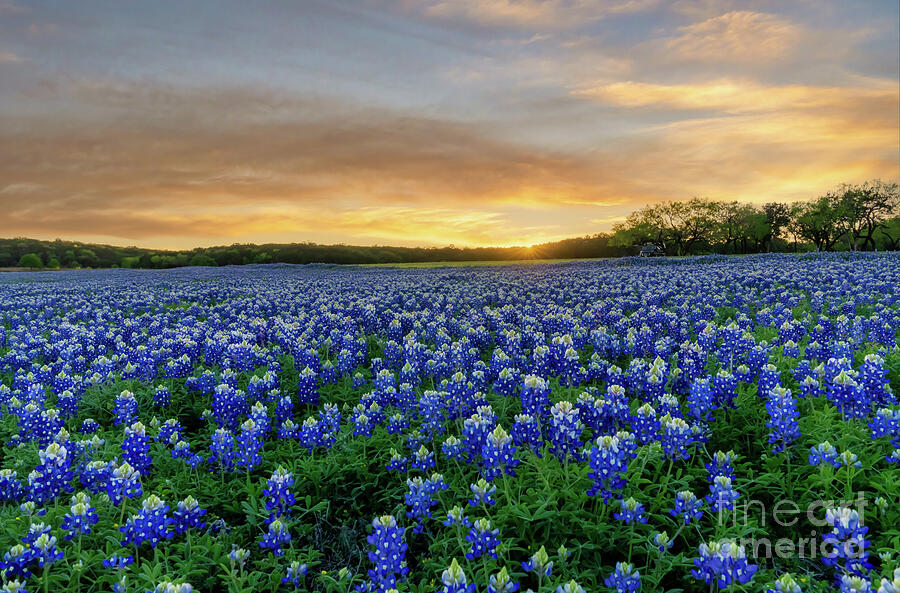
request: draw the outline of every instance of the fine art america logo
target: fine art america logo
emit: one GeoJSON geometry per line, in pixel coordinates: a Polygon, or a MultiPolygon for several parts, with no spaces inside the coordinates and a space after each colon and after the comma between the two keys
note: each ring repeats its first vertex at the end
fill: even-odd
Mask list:
{"type": "Polygon", "coordinates": [[[737,539],[736,543],[745,548],[748,554],[760,559],[781,558],[825,558],[864,559],[867,554],[867,547],[865,520],[867,507],[879,509],[887,502],[880,498],[869,500],[864,492],[859,492],[853,500],[816,500],[804,506],[791,499],[783,498],[769,507],[761,501],[753,500],[733,504],[730,509],[720,508],[717,514],[718,526],[751,529],[782,528],[791,536],[774,539],[752,535],[737,539]]]}

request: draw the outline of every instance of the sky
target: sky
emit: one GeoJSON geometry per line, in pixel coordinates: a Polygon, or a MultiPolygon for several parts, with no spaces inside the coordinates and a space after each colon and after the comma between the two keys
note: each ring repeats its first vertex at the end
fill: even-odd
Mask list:
{"type": "Polygon", "coordinates": [[[0,236],[22,236],[177,249],[241,242],[301,242],[401,245],[524,245],[606,231],[633,210],[659,201],[700,197],[760,203],[809,199],[842,183],[900,178],[900,2],[889,1],[571,0],[341,0],[173,2],[0,0],[0,236]]]}

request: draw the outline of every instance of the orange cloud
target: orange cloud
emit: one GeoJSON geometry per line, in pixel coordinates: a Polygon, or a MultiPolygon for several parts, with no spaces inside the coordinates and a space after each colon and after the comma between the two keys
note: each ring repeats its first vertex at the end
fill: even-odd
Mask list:
{"type": "Polygon", "coordinates": [[[733,113],[740,113],[779,110],[800,110],[830,106],[851,109],[860,104],[879,104],[883,108],[889,108],[891,104],[897,102],[900,91],[892,81],[876,81],[871,87],[824,87],[805,85],[791,85],[767,86],[754,81],[722,79],[705,83],[668,85],[630,81],[610,83],[578,90],[576,94],[593,98],[603,102],[631,108],[653,108],[663,110],[712,110],[733,113]]]}
{"type": "Polygon", "coordinates": [[[803,34],[800,28],[785,20],[770,14],[747,11],[734,11],[680,28],[680,35],[665,42],[665,50],[673,53],[681,59],[700,61],[728,61],[757,63],[762,60],[770,60],[782,57],[803,34]]]}
{"type": "Polygon", "coordinates": [[[480,245],[532,243],[604,230],[625,213],[645,203],[694,195],[751,200],[807,198],[838,183],[877,177],[896,179],[898,97],[886,84],[851,90],[796,86],[769,88],[746,81],[719,81],[707,85],[612,84],[584,90],[575,102],[623,114],[652,109],[675,120],[622,131],[594,148],[563,152],[507,138],[502,127],[421,116],[337,100],[239,88],[183,89],[165,85],[79,84],[72,87],[51,84],[36,91],[73,105],[88,104],[100,115],[1,116],[0,203],[5,234],[140,242],[144,245],[177,247],[239,241],[297,241],[480,245]],[[711,109],[710,117],[684,119],[684,110],[711,109]]]}

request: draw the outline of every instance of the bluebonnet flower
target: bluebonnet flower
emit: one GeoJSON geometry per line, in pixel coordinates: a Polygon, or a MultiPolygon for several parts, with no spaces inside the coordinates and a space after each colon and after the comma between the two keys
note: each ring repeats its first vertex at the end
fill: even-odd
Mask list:
{"type": "Polygon", "coordinates": [[[758,569],[757,565],[750,564],[747,559],[745,548],[733,540],[724,539],[720,541],[714,541],[708,544],[702,543],[699,548],[699,557],[693,560],[695,568],[691,570],[692,577],[702,580],[708,585],[716,584],[719,588],[723,589],[734,583],[744,585],[750,581],[758,569]]]}
{"type": "Polygon", "coordinates": [[[259,543],[259,547],[271,549],[274,556],[279,557],[284,555],[283,547],[289,544],[291,537],[287,528],[280,519],[275,519],[268,524],[268,530],[261,539],[259,543]]]}
{"type": "Polygon", "coordinates": [[[353,434],[357,436],[371,437],[374,427],[369,418],[365,413],[359,413],[355,416],[354,421],[353,434]]]}
{"type": "Polygon", "coordinates": [[[38,536],[31,545],[34,552],[34,556],[37,562],[38,568],[42,568],[46,565],[52,564],[64,557],[64,553],[56,547],[57,542],[57,538],[46,532],[38,536]]]}
{"type": "Polygon", "coordinates": [[[80,429],[81,434],[92,434],[96,432],[100,429],[100,424],[95,420],[91,418],[87,418],[82,421],[80,429]]]}
{"type": "Polygon", "coordinates": [[[264,439],[269,433],[271,426],[271,421],[269,417],[267,407],[260,401],[256,401],[250,409],[249,414],[249,419],[253,420],[256,426],[256,431],[259,436],[260,440],[264,439]]]}
{"type": "Polygon", "coordinates": [[[859,374],[852,369],[843,369],[827,384],[827,396],[829,401],[840,410],[844,419],[859,418],[865,418],[870,412],[872,403],[865,391],[854,378],[859,374]]]}
{"type": "Polygon", "coordinates": [[[13,470],[3,468],[0,472],[0,502],[15,502],[21,499],[25,491],[22,484],[17,478],[17,473],[13,470]]]}
{"type": "Polygon", "coordinates": [[[578,584],[575,580],[571,580],[563,585],[557,585],[556,593],[586,593],[585,589],[578,584]]]}
{"type": "Polygon", "coordinates": [[[840,593],[873,593],[869,579],[863,576],[846,574],[841,574],[837,580],[840,593]]]}
{"type": "Polygon", "coordinates": [[[563,401],[551,406],[551,423],[549,431],[551,438],[551,451],[561,461],[571,456],[578,461],[582,457],[580,451],[582,447],[580,436],[583,430],[583,426],[579,419],[578,409],[568,401],[563,401]]]}
{"type": "Polygon", "coordinates": [[[300,437],[300,428],[292,419],[287,419],[280,424],[278,432],[278,439],[295,439],[300,437]]]}
{"type": "Polygon", "coordinates": [[[730,510],[734,508],[734,504],[739,497],[739,493],[733,488],[732,479],[727,476],[719,475],[714,478],[710,488],[710,494],[706,496],[706,500],[710,505],[712,512],[719,512],[723,510],[730,510]]]}
{"type": "Polygon", "coordinates": [[[655,409],[648,402],[637,409],[635,414],[631,418],[631,426],[637,437],[641,443],[647,443],[655,439],[660,426],[655,409]]]}
{"type": "Polygon", "coordinates": [[[632,497],[620,500],[620,511],[614,513],[613,517],[619,520],[624,521],[626,525],[634,522],[647,523],[647,518],[643,516],[644,506],[632,497]]]}
{"type": "Polygon", "coordinates": [[[492,497],[496,493],[497,487],[482,478],[475,483],[470,485],[470,490],[473,494],[473,498],[468,501],[469,506],[477,506],[481,505],[490,506],[496,503],[496,500],[492,497]]]}
{"type": "Polygon", "coordinates": [[[693,492],[685,490],[676,493],[674,507],[669,510],[669,514],[674,517],[681,516],[685,525],[689,525],[692,520],[699,521],[703,515],[702,508],[703,504],[703,500],[699,499],[693,492]]]}
{"type": "Polygon", "coordinates": [[[231,569],[233,572],[236,567],[240,570],[244,569],[246,563],[250,556],[250,552],[246,549],[240,547],[235,544],[232,544],[232,548],[228,555],[231,569]]]}
{"type": "Polygon", "coordinates": [[[26,585],[17,579],[11,579],[13,580],[8,580],[0,586],[0,593],[29,593],[25,587],[26,585]]]}
{"type": "Polygon", "coordinates": [[[154,406],[164,408],[170,406],[171,395],[168,387],[163,385],[158,385],[155,390],[153,396],[154,406]]]}
{"type": "Polygon", "coordinates": [[[475,521],[465,539],[472,544],[471,550],[465,554],[466,558],[470,560],[481,557],[482,555],[487,554],[493,558],[497,558],[496,547],[500,544],[499,533],[499,529],[493,529],[490,520],[482,518],[475,521]]]}
{"type": "Polygon", "coordinates": [[[79,479],[84,488],[95,494],[105,491],[111,470],[110,463],[98,460],[88,462],[82,467],[79,479]]]}
{"type": "Polygon", "coordinates": [[[626,448],[617,436],[610,435],[599,436],[590,452],[589,463],[592,471],[587,475],[594,480],[594,484],[587,492],[588,496],[594,496],[599,492],[605,504],[624,487],[625,483],[623,476],[628,466],[628,453],[626,448]]]}
{"type": "Polygon", "coordinates": [[[172,418],[163,422],[155,439],[158,442],[166,444],[172,444],[177,443],[183,439],[184,428],[177,419],[172,418]]]}
{"type": "Polygon", "coordinates": [[[527,447],[540,456],[539,451],[543,443],[541,432],[538,422],[535,417],[529,414],[519,414],[514,417],[514,422],[511,429],[511,435],[515,444],[520,447],[527,447]]]}
{"type": "Polygon", "coordinates": [[[836,448],[827,441],[826,441],[811,448],[810,453],[808,457],[809,465],[816,466],[826,463],[830,464],[836,468],[840,467],[840,461],[838,461],[838,454],[836,448]]]}
{"type": "Polygon", "coordinates": [[[263,494],[266,498],[265,505],[270,514],[270,521],[288,515],[291,507],[297,500],[290,490],[294,483],[293,473],[288,471],[280,465],[268,480],[266,486],[263,490],[263,494]]]}
{"type": "Polygon", "coordinates": [[[541,419],[549,415],[550,401],[550,387],[547,381],[536,375],[527,375],[524,380],[520,395],[522,409],[522,413],[530,415],[537,419],[540,425],[541,419]]]}
{"type": "Polygon", "coordinates": [[[193,497],[189,495],[183,500],[178,502],[175,510],[173,513],[173,525],[176,534],[180,534],[185,532],[190,529],[199,530],[204,528],[206,524],[202,519],[207,513],[206,509],[201,508],[197,500],[193,497]]]}
{"type": "Polygon", "coordinates": [[[641,580],[639,571],[635,570],[633,564],[622,562],[617,562],[614,572],[604,580],[604,584],[608,587],[614,589],[616,593],[633,593],[639,590],[641,586],[641,580]]]}
{"type": "Polygon", "coordinates": [[[864,359],[859,372],[859,379],[867,400],[879,406],[895,405],[897,401],[891,390],[888,375],[888,370],[885,366],[885,360],[879,354],[867,354],[864,359]]]}
{"type": "Polygon", "coordinates": [[[432,473],[430,477],[425,482],[425,487],[429,494],[433,495],[443,490],[447,490],[449,486],[445,481],[443,475],[439,473],[432,473]]]}
{"type": "Polygon", "coordinates": [[[153,590],[147,590],[146,593],[193,593],[193,587],[188,583],[178,583],[167,581],[163,581],[155,586],[153,590]]]}
{"type": "Polygon", "coordinates": [[[490,575],[489,582],[487,589],[487,593],[515,593],[520,587],[519,583],[512,581],[505,566],[503,567],[497,573],[490,575]]]}
{"type": "Polygon", "coordinates": [[[736,408],[735,404],[737,381],[733,374],[724,369],[720,369],[713,378],[713,386],[716,406],[726,408],[736,408]]]}
{"type": "Polygon", "coordinates": [[[409,421],[399,412],[392,415],[387,422],[386,427],[388,434],[402,434],[403,431],[409,428],[409,421]]]}
{"type": "Polygon", "coordinates": [[[504,367],[497,375],[497,379],[493,383],[493,390],[498,394],[504,396],[514,396],[518,387],[518,382],[519,378],[515,372],[508,367],[504,367]]]}
{"type": "Polygon", "coordinates": [[[212,435],[209,449],[212,453],[209,458],[209,462],[217,464],[223,471],[231,469],[235,465],[234,437],[231,432],[224,428],[218,428],[212,435]]]}
{"type": "Polygon", "coordinates": [[[860,576],[865,576],[872,567],[868,560],[868,549],[870,542],[865,538],[869,528],[861,524],[858,512],[848,507],[843,506],[836,508],[830,508],[826,510],[826,521],[833,528],[822,536],[823,544],[827,546],[828,551],[823,555],[822,560],[825,565],[833,567],[837,570],[836,577],[843,573],[860,576]]]}
{"type": "Polygon", "coordinates": [[[389,450],[391,457],[389,461],[386,465],[386,469],[397,471],[400,473],[407,473],[409,459],[394,448],[389,450]]]}
{"type": "Polygon", "coordinates": [[[839,454],[838,459],[841,466],[845,467],[849,467],[860,468],[862,465],[861,461],[859,461],[857,455],[848,450],[845,450],[839,454]]]}
{"type": "Polygon", "coordinates": [[[463,425],[462,438],[463,445],[468,462],[473,462],[480,456],[490,433],[493,429],[495,425],[492,413],[488,414],[475,413],[465,420],[463,425]]]}
{"type": "Polygon", "coordinates": [[[441,448],[444,456],[450,460],[458,460],[462,458],[463,451],[461,441],[456,437],[450,434],[444,441],[441,448]]]}
{"type": "Polygon", "coordinates": [[[20,544],[13,545],[4,555],[1,566],[4,573],[4,578],[17,577],[21,577],[26,579],[30,577],[32,565],[36,559],[36,550],[30,545],[26,547],[20,544]]]}
{"type": "Polygon", "coordinates": [[[214,388],[212,399],[212,409],[213,415],[220,428],[225,428],[229,430],[235,430],[238,426],[240,417],[248,412],[249,408],[246,395],[243,391],[238,390],[233,386],[225,383],[221,383],[214,388]]]}
{"type": "Polygon", "coordinates": [[[131,516],[120,529],[124,537],[122,541],[123,546],[130,543],[139,548],[144,541],[149,542],[153,549],[163,540],[171,538],[173,534],[169,527],[173,524],[173,520],[167,516],[170,507],[154,493],[142,500],[142,509],[136,514],[131,516]]]}
{"type": "Polygon", "coordinates": [[[766,364],[760,369],[758,378],[757,393],[761,399],[767,399],[770,395],[770,391],[775,388],[780,386],[780,374],[775,366],[771,364],[766,364]]]}
{"type": "Polygon", "coordinates": [[[877,593],[900,593],[900,568],[895,568],[893,572],[893,577],[890,581],[886,578],[881,579],[877,593]]]}
{"type": "Polygon", "coordinates": [[[42,522],[30,522],[28,532],[22,537],[21,541],[27,546],[32,546],[39,536],[51,533],[51,527],[42,522]]]}
{"type": "Polygon", "coordinates": [[[809,374],[800,381],[801,397],[818,397],[821,393],[821,388],[819,379],[809,374]]]}
{"type": "Polygon", "coordinates": [[[320,445],[323,432],[323,422],[318,418],[310,416],[305,420],[300,428],[298,439],[302,445],[306,448],[309,453],[312,453],[316,447],[320,445]]]}
{"type": "Polygon", "coordinates": [[[450,414],[450,419],[464,418],[469,416],[474,408],[475,403],[474,398],[475,392],[474,385],[463,372],[459,371],[452,375],[444,387],[447,394],[447,407],[450,414]]]}
{"type": "Polygon", "coordinates": [[[876,439],[882,437],[889,437],[894,446],[900,446],[900,410],[892,410],[888,408],[880,408],[868,424],[871,431],[871,438],[876,439]]]}
{"type": "Polygon", "coordinates": [[[772,585],[772,586],[766,589],[765,593],[802,593],[802,590],[790,573],[785,573],[778,578],[772,585]]]}
{"type": "Polygon", "coordinates": [[[526,573],[533,572],[540,578],[553,575],[553,561],[550,560],[545,548],[545,546],[541,546],[539,550],[526,561],[522,562],[522,568],[526,573]]]}
{"type": "Polygon", "coordinates": [[[122,445],[123,459],[143,475],[147,475],[149,471],[152,460],[150,454],[149,439],[146,434],[146,427],[140,422],[136,422],[125,428],[125,438],[122,445]]]}
{"type": "Polygon", "coordinates": [[[777,453],[783,451],[795,441],[800,435],[798,420],[799,416],[796,399],[792,395],[790,390],[782,387],[775,387],[770,390],[765,404],[770,418],[766,424],[772,431],[769,435],[769,442],[774,444],[772,453],[777,453]]]}
{"type": "Polygon", "coordinates": [[[664,453],[667,458],[674,460],[678,459],[685,460],[690,457],[689,447],[694,443],[694,430],[682,418],[673,418],[666,416],[661,419],[662,433],[660,437],[660,442],[663,448],[664,453]]]}
{"type": "Polygon", "coordinates": [[[70,512],[65,515],[61,524],[61,529],[68,532],[65,537],[66,540],[70,540],[77,536],[91,533],[91,526],[95,524],[99,521],[95,507],[90,506],[90,497],[82,492],[78,492],[71,500],[70,512]]]}
{"type": "Polygon", "coordinates": [[[58,443],[52,443],[39,452],[40,462],[36,469],[28,475],[27,499],[41,505],[54,500],[63,493],[67,493],[73,490],[71,483],[73,476],[70,459],[66,448],[58,443]]]}
{"type": "Polygon", "coordinates": [[[463,508],[459,505],[455,505],[448,511],[447,518],[442,524],[449,527],[452,526],[470,527],[472,523],[466,516],[463,508]]]}
{"type": "Polygon", "coordinates": [[[732,451],[727,452],[717,451],[712,457],[711,461],[704,466],[708,473],[707,479],[710,484],[714,483],[716,477],[723,476],[733,479],[736,477],[734,467],[734,462],[736,458],[736,454],[732,451]]]}
{"type": "Polygon", "coordinates": [[[315,370],[307,366],[300,371],[297,383],[298,393],[298,402],[302,404],[318,405],[319,401],[319,395],[317,389],[318,376],[315,370]]]}
{"type": "Polygon", "coordinates": [[[441,576],[441,582],[444,586],[440,593],[475,593],[476,588],[476,584],[468,584],[466,575],[454,557],[448,569],[444,570],[441,576]]]}
{"type": "Polygon", "coordinates": [[[235,464],[244,468],[247,472],[251,472],[255,467],[261,463],[261,457],[259,453],[262,447],[262,435],[256,422],[252,419],[247,419],[240,427],[241,431],[237,439],[237,452],[235,456],[235,464]]]}
{"type": "Polygon", "coordinates": [[[140,473],[136,470],[127,462],[124,462],[120,465],[111,464],[107,486],[107,493],[114,505],[118,506],[124,498],[136,498],[142,495],[142,486],[140,480],[140,473]]]}
{"type": "Polygon", "coordinates": [[[57,400],[57,405],[63,418],[69,418],[77,416],[80,398],[71,391],[67,389],[60,393],[57,400]]]}
{"type": "Polygon", "coordinates": [[[489,435],[482,447],[482,470],[486,480],[491,480],[505,473],[511,476],[515,476],[515,467],[521,462],[514,457],[516,449],[512,438],[499,424],[489,435]]]}
{"type": "Polygon", "coordinates": [[[668,535],[666,531],[660,532],[654,532],[654,533],[651,539],[654,545],[661,554],[673,546],[674,542],[668,535]]]}
{"type": "Polygon", "coordinates": [[[276,404],[274,414],[274,424],[280,427],[287,421],[292,420],[294,414],[293,405],[293,401],[289,395],[284,395],[276,399],[276,404]]]}
{"type": "Polygon", "coordinates": [[[132,555],[123,556],[118,554],[113,554],[111,557],[102,561],[102,566],[116,570],[123,570],[128,566],[132,564],[134,559],[132,555]]]}
{"type": "Polygon", "coordinates": [[[307,565],[295,560],[286,568],[286,576],[281,578],[281,584],[290,584],[296,589],[300,588],[305,577],[307,575],[308,569],[307,565]]]}
{"type": "Polygon", "coordinates": [[[408,568],[405,561],[405,554],[408,546],[403,540],[404,529],[398,526],[396,519],[391,515],[385,515],[373,519],[373,532],[367,536],[367,542],[376,548],[368,553],[369,561],[375,565],[367,571],[370,580],[365,590],[383,592],[396,588],[397,584],[405,578],[408,573],[408,568]]]}
{"type": "Polygon", "coordinates": [[[136,419],[138,411],[138,405],[133,393],[125,389],[115,398],[113,411],[114,417],[114,426],[123,425],[127,426],[132,424],[136,419]]]}
{"type": "Polygon", "coordinates": [[[412,467],[424,473],[435,467],[436,463],[435,462],[434,453],[430,451],[423,445],[422,445],[409,460],[411,469],[412,467]]]}
{"type": "Polygon", "coordinates": [[[421,533],[424,527],[424,519],[432,517],[431,508],[438,502],[433,498],[431,486],[428,482],[419,477],[406,480],[409,491],[405,496],[405,502],[409,509],[405,515],[416,520],[416,524],[414,528],[414,533],[421,533]]]}

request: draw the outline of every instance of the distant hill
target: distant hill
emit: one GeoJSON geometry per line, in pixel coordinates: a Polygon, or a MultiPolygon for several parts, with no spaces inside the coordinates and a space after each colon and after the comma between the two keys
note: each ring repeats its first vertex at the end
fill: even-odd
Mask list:
{"type": "Polygon", "coordinates": [[[237,244],[177,251],[128,247],[60,240],[48,241],[26,238],[0,239],[0,268],[19,267],[68,268],[166,268],[186,266],[213,266],[261,263],[319,263],[352,264],[525,260],[613,257],[634,254],[634,247],[613,246],[611,234],[597,234],[526,247],[457,248],[452,246],[436,248],[401,247],[385,246],[325,245],[310,243],[270,244],[237,244]]]}

